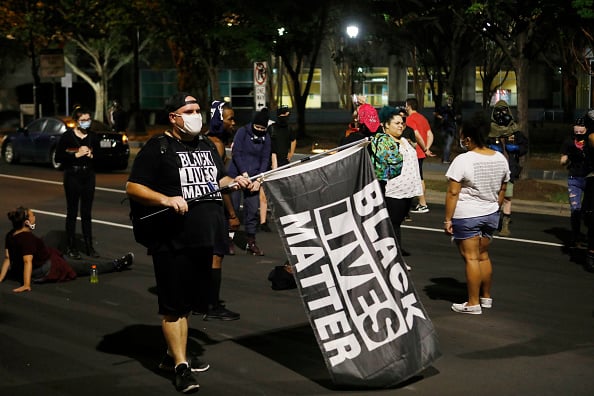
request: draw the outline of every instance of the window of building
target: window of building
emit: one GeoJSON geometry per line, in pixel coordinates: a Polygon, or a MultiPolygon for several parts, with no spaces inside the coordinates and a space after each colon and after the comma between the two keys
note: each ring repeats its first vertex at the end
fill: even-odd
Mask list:
{"type": "MultiPolygon", "coordinates": [[[[321,82],[322,70],[321,68],[315,68],[309,93],[306,104],[306,108],[311,109],[317,109],[321,108],[321,100],[322,86],[321,82]]],[[[291,93],[292,85],[287,87],[287,79],[283,77],[282,96],[279,103],[290,107],[294,107],[292,101],[291,93]]],[[[300,75],[301,79],[300,81],[302,89],[307,82],[309,70],[306,70],[300,75]]]]}
{"type": "MultiPolygon", "coordinates": [[[[493,81],[492,87],[498,86],[498,88],[491,97],[490,106],[494,105],[498,100],[504,100],[511,106],[517,106],[517,95],[516,76],[515,71],[512,70],[508,71],[500,71],[493,81]]],[[[481,104],[482,104],[482,97],[484,89],[480,71],[480,67],[476,67],[476,74],[475,102],[481,104]]]]}
{"type": "MultiPolygon", "coordinates": [[[[425,76],[422,71],[418,71],[418,77],[423,87],[422,91],[423,93],[422,104],[423,102],[423,108],[427,108],[434,107],[434,100],[433,95],[430,84],[425,78],[425,76]]],[[[415,83],[413,71],[413,67],[407,67],[407,93],[406,97],[408,98],[416,96],[415,87],[415,83]]],[[[419,98],[419,102],[421,102],[421,98],[419,98]]]]}
{"type": "Polygon", "coordinates": [[[145,69],[140,71],[140,104],[142,109],[162,109],[164,101],[177,91],[177,72],[175,69],[157,70],[151,70],[145,69]]]}
{"type": "Polygon", "coordinates": [[[219,85],[222,98],[223,97],[230,97],[232,106],[237,109],[254,109],[253,84],[253,69],[221,69],[219,73],[219,85]]]}
{"type": "Polygon", "coordinates": [[[363,86],[362,92],[366,97],[366,102],[375,107],[380,107],[388,104],[388,94],[389,88],[388,84],[389,78],[389,69],[386,67],[371,67],[363,71],[363,86]]]}

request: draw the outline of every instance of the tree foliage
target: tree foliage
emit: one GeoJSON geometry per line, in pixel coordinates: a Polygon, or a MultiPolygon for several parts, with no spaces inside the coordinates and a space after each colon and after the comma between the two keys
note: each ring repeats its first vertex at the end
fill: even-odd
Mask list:
{"type": "Polygon", "coordinates": [[[41,1],[29,0],[5,0],[0,3],[0,32],[3,37],[13,42],[14,46],[26,48],[27,54],[31,60],[31,73],[34,81],[33,88],[33,102],[35,110],[35,115],[38,116],[37,96],[35,87],[41,86],[41,79],[39,73],[39,55],[42,50],[52,45],[60,45],[61,41],[59,36],[56,32],[55,26],[57,26],[56,15],[52,3],[45,3],[41,1]]]}
{"type": "MultiPolygon", "coordinates": [[[[61,17],[59,33],[65,43],[65,62],[73,71],[77,75],[89,84],[95,92],[95,118],[103,120],[109,96],[109,82],[122,67],[130,63],[133,59],[137,28],[142,22],[141,16],[154,9],[154,2],[133,0],[125,3],[117,0],[88,1],[82,0],[59,0],[56,6],[56,11],[61,17]]],[[[137,46],[140,52],[151,40],[151,34],[145,34],[137,46]]]]}
{"type": "MultiPolygon", "coordinates": [[[[581,68],[589,72],[590,63],[583,57],[584,49],[592,47],[593,0],[528,0],[521,2],[510,0],[455,0],[447,2],[436,0],[342,0],[293,2],[281,0],[268,7],[255,0],[202,1],[197,4],[180,0],[56,0],[52,1],[4,0],[0,5],[0,31],[3,40],[26,49],[32,61],[32,73],[35,84],[39,85],[38,59],[40,51],[49,48],[65,48],[67,64],[96,91],[96,115],[101,118],[109,93],[110,79],[132,60],[136,44],[141,49],[167,47],[178,72],[178,88],[192,92],[202,99],[220,98],[219,71],[220,66],[246,68],[252,61],[280,59],[289,84],[300,133],[305,132],[305,109],[322,44],[327,43],[335,62],[334,71],[339,93],[338,100],[345,108],[349,102],[350,82],[357,79],[352,66],[372,66],[373,53],[387,48],[400,64],[413,67],[418,95],[423,95],[422,88],[428,82],[437,106],[445,92],[459,100],[462,96],[464,68],[472,61],[483,66],[486,96],[495,86],[488,80],[505,61],[516,71],[518,90],[518,115],[522,128],[527,131],[527,78],[530,63],[542,59],[552,68],[560,66],[568,88],[581,68]],[[343,31],[352,18],[357,18],[361,28],[358,46],[350,45],[343,31]],[[285,29],[281,37],[278,28],[285,29]]],[[[572,103],[563,103],[567,114],[571,111],[572,103]]],[[[572,96],[567,87],[563,98],[572,96]]]]}

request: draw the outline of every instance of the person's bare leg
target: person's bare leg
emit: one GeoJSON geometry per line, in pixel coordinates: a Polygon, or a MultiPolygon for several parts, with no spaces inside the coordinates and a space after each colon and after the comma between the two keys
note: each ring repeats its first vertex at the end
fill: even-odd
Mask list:
{"type": "Polygon", "coordinates": [[[458,245],[460,253],[465,261],[465,267],[467,284],[468,300],[468,306],[479,305],[479,296],[482,276],[481,275],[481,269],[479,265],[479,246],[480,236],[458,241],[458,245]]]}
{"type": "Polygon", "coordinates": [[[492,281],[492,264],[488,253],[488,249],[491,243],[491,238],[481,237],[479,244],[480,253],[479,258],[479,264],[481,275],[481,288],[482,292],[480,297],[489,298],[491,297],[491,293],[490,293],[492,281]]]}
{"type": "Polygon", "coordinates": [[[511,216],[511,202],[512,198],[510,197],[505,197],[502,204],[502,210],[503,214],[510,216],[511,216]]]}
{"type": "Polygon", "coordinates": [[[187,316],[180,317],[168,316],[164,316],[162,320],[162,329],[165,340],[167,344],[168,350],[174,360],[175,366],[179,364],[187,361],[186,354],[188,331],[188,321],[187,316]]]}
{"type": "Polygon", "coordinates": [[[262,224],[266,223],[267,219],[267,199],[265,194],[263,188],[260,188],[259,201],[259,223],[262,224]]]}

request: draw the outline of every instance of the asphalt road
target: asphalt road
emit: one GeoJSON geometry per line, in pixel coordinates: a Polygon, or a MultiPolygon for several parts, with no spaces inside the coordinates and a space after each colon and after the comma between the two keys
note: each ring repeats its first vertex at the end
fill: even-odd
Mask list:
{"type": "MultiPolygon", "coordinates": [[[[431,204],[431,213],[415,215],[403,230],[405,248],[413,254],[406,260],[414,269],[409,273],[438,333],[442,356],[426,371],[395,388],[378,390],[336,388],[331,382],[296,290],[272,291],[266,277],[271,268],[285,261],[277,233],[260,233],[257,238],[266,255],[262,257],[247,256],[238,248],[238,255],[225,258],[222,295],[230,309],[241,312],[241,320],[229,322],[205,321],[195,315],[191,320],[190,349],[212,364],[210,370],[199,376],[202,395],[413,395],[594,395],[594,275],[584,271],[580,264],[585,252],[565,250],[562,243],[568,232],[567,217],[519,211],[513,215],[512,238],[496,238],[491,250],[495,271],[493,294],[495,306],[481,315],[461,315],[450,311],[451,302],[465,302],[465,282],[463,264],[455,248],[441,231],[443,208],[438,197],[431,204]]],[[[164,351],[150,259],[133,240],[123,190],[127,173],[99,174],[94,208],[96,248],[103,256],[113,258],[132,250],[137,258],[131,271],[101,275],[99,284],[93,285],[85,277],[66,283],[37,285],[27,294],[14,294],[11,290],[18,285],[12,281],[0,282],[0,395],[46,396],[85,395],[174,395],[171,375],[158,371],[157,364],[164,351]]],[[[0,168],[0,205],[4,213],[21,203],[37,211],[37,235],[62,231],[65,207],[60,173],[46,168],[25,165],[11,166],[1,163],[0,168]]],[[[7,231],[10,225],[5,217],[1,229],[7,231]]]]}

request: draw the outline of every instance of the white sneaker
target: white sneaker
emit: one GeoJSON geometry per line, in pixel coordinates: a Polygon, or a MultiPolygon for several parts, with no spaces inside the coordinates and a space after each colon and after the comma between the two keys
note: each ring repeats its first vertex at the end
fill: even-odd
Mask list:
{"type": "Polygon", "coordinates": [[[492,304],[493,300],[492,298],[480,298],[480,306],[483,308],[492,308],[492,304]]]}
{"type": "Polygon", "coordinates": [[[466,302],[462,304],[458,304],[454,303],[451,307],[452,311],[459,313],[472,314],[479,315],[477,314],[482,314],[482,310],[480,304],[478,305],[469,306],[467,302],[466,302]]]}
{"type": "Polygon", "coordinates": [[[428,213],[429,211],[429,210],[428,206],[418,204],[416,207],[410,210],[410,213],[428,213]]]}

